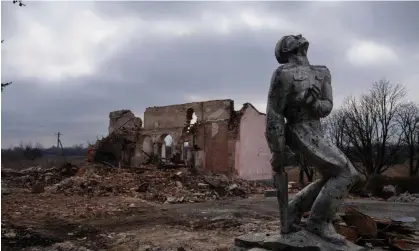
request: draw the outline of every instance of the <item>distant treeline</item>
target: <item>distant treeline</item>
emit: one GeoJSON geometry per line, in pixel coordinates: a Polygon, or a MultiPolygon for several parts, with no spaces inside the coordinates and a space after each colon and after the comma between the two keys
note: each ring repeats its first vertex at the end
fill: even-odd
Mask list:
{"type": "Polygon", "coordinates": [[[86,156],[87,152],[87,147],[81,145],[77,145],[69,147],[65,147],[62,149],[55,146],[49,148],[45,148],[38,144],[34,145],[30,143],[26,144],[20,144],[20,146],[15,147],[7,149],[1,149],[1,157],[3,161],[9,161],[26,159],[29,160],[33,160],[41,158],[45,156],[55,156],[59,155],[72,156],[86,156]]]}
{"type": "MultiPolygon", "coordinates": [[[[87,147],[83,147],[74,146],[70,147],[67,147],[63,148],[63,151],[64,155],[69,156],[85,156],[87,153],[87,147]]],[[[56,147],[52,147],[50,148],[41,150],[44,155],[56,155],[61,154],[61,149],[56,147]]]]}
{"type": "MultiPolygon", "coordinates": [[[[409,148],[405,146],[406,147],[400,147],[391,160],[388,164],[391,165],[399,165],[406,164],[409,160],[409,148]]],[[[285,154],[285,165],[294,166],[300,166],[301,164],[299,159],[298,158],[299,156],[294,154],[287,146],[285,154]]],[[[356,158],[352,155],[355,155],[356,151],[353,146],[348,148],[344,150],[345,155],[349,157],[349,159],[354,159],[356,158]]],[[[388,147],[387,151],[390,152],[395,146],[386,146],[388,147]]]]}

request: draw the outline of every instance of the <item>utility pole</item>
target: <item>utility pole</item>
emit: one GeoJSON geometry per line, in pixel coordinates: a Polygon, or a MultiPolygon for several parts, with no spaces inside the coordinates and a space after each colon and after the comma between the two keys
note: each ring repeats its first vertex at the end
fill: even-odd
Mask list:
{"type": "Polygon", "coordinates": [[[60,136],[63,135],[59,132],[56,134],[54,135],[57,135],[57,148],[61,147],[60,146],[60,136]]]}

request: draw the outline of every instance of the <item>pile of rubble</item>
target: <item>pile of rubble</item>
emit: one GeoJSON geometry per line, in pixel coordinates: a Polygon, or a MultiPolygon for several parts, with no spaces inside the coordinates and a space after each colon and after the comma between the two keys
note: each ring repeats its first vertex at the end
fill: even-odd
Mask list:
{"type": "Polygon", "coordinates": [[[112,132],[107,136],[101,139],[97,140],[95,144],[89,146],[87,158],[88,162],[98,162],[105,161],[115,166],[119,165],[118,164],[118,160],[123,160],[124,152],[130,152],[135,146],[135,142],[139,134],[139,131],[135,131],[124,128],[122,128],[112,132]]]}
{"type": "Polygon", "coordinates": [[[348,240],[356,244],[370,248],[377,247],[393,250],[418,250],[419,246],[419,231],[410,225],[410,223],[414,223],[416,219],[412,217],[405,217],[397,219],[380,219],[371,217],[360,212],[351,206],[347,206],[344,211],[345,212],[335,219],[334,224],[336,230],[348,240]]]}
{"type": "Polygon", "coordinates": [[[7,170],[2,170],[3,177],[10,186],[31,189],[33,193],[45,193],[85,196],[111,196],[122,195],[144,199],[150,201],[162,203],[184,203],[199,202],[237,196],[245,197],[250,194],[262,193],[267,189],[266,185],[256,183],[242,180],[232,180],[223,175],[201,175],[192,173],[188,168],[182,168],[162,170],[152,165],[130,169],[120,169],[110,168],[103,165],[91,164],[79,168],[67,163],[59,168],[46,169],[32,168],[18,172],[7,170]]]}
{"type": "MultiPolygon", "coordinates": [[[[333,224],[337,232],[345,237],[349,241],[361,246],[367,247],[371,249],[376,248],[382,248],[379,250],[385,250],[410,251],[419,250],[419,230],[413,226],[416,221],[415,217],[404,217],[388,219],[384,219],[371,217],[359,211],[353,206],[345,206],[342,214],[339,212],[333,220],[333,224]]],[[[311,212],[306,212],[303,217],[302,225],[306,226],[306,219],[310,216],[311,212]]]]}
{"type": "Polygon", "coordinates": [[[65,179],[58,183],[45,188],[46,192],[70,195],[102,196],[119,195],[124,194],[128,196],[138,197],[150,201],[165,203],[185,203],[200,202],[210,200],[215,200],[227,197],[236,196],[244,197],[253,193],[263,193],[266,186],[251,182],[240,180],[236,180],[232,181],[223,175],[210,175],[204,176],[192,174],[188,169],[166,170],[160,170],[153,168],[145,168],[140,171],[126,170],[122,170],[105,173],[101,175],[97,174],[76,176],[65,179]]]}
{"type": "Polygon", "coordinates": [[[9,184],[14,187],[25,188],[33,188],[36,186],[44,186],[57,183],[64,179],[68,177],[74,176],[78,171],[78,167],[69,162],[65,162],[57,167],[47,168],[43,168],[40,166],[30,167],[26,169],[20,170],[16,170],[5,168],[1,168],[2,181],[5,181],[9,184]]]}
{"type": "Polygon", "coordinates": [[[402,194],[401,194],[397,196],[393,196],[388,199],[387,200],[387,201],[392,202],[397,202],[414,203],[419,204],[419,194],[410,194],[407,192],[402,194]]]}

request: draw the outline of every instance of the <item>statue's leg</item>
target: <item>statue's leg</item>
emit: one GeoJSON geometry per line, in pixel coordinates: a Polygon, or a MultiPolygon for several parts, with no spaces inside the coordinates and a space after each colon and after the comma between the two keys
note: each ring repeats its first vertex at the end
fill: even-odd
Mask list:
{"type": "MultiPolygon", "coordinates": [[[[296,194],[294,198],[290,202],[288,208],[290,224],[296,227],[300,225],[302,216],[305,212],[309,212],[316,198],[327,181],[328,180],[323,178],[313,182],[308,185],[303,189],[296,194]]],[[[286,140],[287,144],[291,149],[295,153],[304,154],[301,150],[306,147],[299,144],[299,136],[306,131],[302,128],[291,126],[291,127],[287,126],[286,131],[286,140]]]]}
{"type": "Polygon", "coordinates": [[[332,224],[332,220],[342,203],[349,190],[356,180],[357,176],[349,169],[353,168],[349,162],[347,162],[347,169],[343,165],[335,167],[342,172],[336,176],[330,178],[320,192],[314,203],[311,211],[311,215],[308,221],[307,229],[333,242],[340,243],[344,241],[343,237],[337,234],[332,224]]]}
{"type": "Polygon", "coordinates": [[[316,198],[325,184],[327,180],[323,179],[319,179],[311,183],[303,189],[296,194],[294,198],[290,201],[289,206],[289,220],[295,225],[300,225],[302,216],[305,212],[309,212],[316,198]]]}
{"type": "Polygon", "coordinates": [[[339,244],[343,244],[345,239],[336,232],[332,224],[332,220],[337,212],[349,190],[358,178],[357,172],[345,155],[322,135],[319,124],[312,124],[306,123],[293,126],[292,131],[292,140],[294,145],[316,168],[321,174],[326,181],[324,186],[315,200],[312,207],[310,216],[307,223],[307,229],[312,232],[329,241],[339,244]]]}

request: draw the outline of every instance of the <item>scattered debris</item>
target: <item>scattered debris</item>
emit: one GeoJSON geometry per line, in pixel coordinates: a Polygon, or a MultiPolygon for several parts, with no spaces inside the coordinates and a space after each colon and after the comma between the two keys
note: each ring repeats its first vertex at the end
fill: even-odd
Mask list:
{"type": "Polygon", "coordinates": [[[19,248],[23,248],[28,245],[39,246],[45,246],[50,245],[57,242],[61,240],[47,233],[33,230],[29,228],[25,228],[13,226],[14,225],[5,224],[2,222],[1,236],[2,241],[2,245],[10,247],[19,248]]]}
{"type": "Polygon", "coordinates": [[[346,237],[347,240],[353,242],[354,244],[358,240],[359,234],[356,227],[352,226],[348,226],[344,224],[340,223],[336,224],[335,225],[336,231],[342,235],[346,237]]]}
{"type": "Polygon", "coordinates": [[[389,250],[417,250],[419,247],[419,232],[414,228],[404,223],[415,222],[416,219],[412,217],[404,217],[392,219],[377,219],[364,214],[355,209],[354,207],[349,206],[344,209],[345,213],[341,217],[344,222],[335,222],[334,224],[337,232],[344,236],[349,240],[359,245],[370,247],[386,247],[391,249],[389,250]]]}
{"type": "Polygon", "coordinates": [[[409,194],[408,192],[404,192],[406,193],[401,194],[398,196],[394,196],[389,198],[387,201],[393,202],[397,202],[414,203],[419,204],[419,194],[409,194]]]}
{"type": "MultiPolygon", "coordinates": [[[[269,186],[237,179],[233,180],[224,175],[202,175],[191,172],[189,168],[160,169],[153,165],[145,165],[140,168],[125,169],[109,168],[105,165],[97,164],[82,165],[77,167],[68,162],[56,168],[44,169],[40,167],[33,167],[20,171],[16,171],[2,168],[2,196],[6,195],[7,203],[3,204],[2,216],[10,223],[22,217],[26,219],[25,224],[30,226],[36,217],[43,222],[48,218],[55,219],[111,219],[126,215],[126,219],[134,218],[139,221],[143,215],[137,219],[130,214],[141,214],[145,210],[162,213],[168,219],[167,211],[154,210],[155,202],[163,204],[158,206],[167,209],[172,204],[188,203],[217,200],[230,197],[245,197],[251,194],[262,194],[269,186]],[[17,198],[21,195],[26,196],[24,200],[17,198]],[[94,203],[89,201],[96,195],[94,203]],[[23,190],[27,192],[14,193],[23,190]],[[58,200],[60,205],[56,205],[58,200]]],[[[379,247],[394,250],[419,250],[419,233],[412,225],[417,224],[415,217],[394,217],[390,219],[382,219],[374,218],[360,212],[355,207],[346,207],[343,214],[333,220],[336,230],[352,242],[371,248],[379,247]]],[[[2,241],[9,246],[16,246],[30,242],[33,249],[24,250],[80,250],[88,251],[89,246],[71,242],[65,242],[63,240],[87,238],[87,234],[80,238],[77,229],[69,229],[60,236],[52,235],[29,228],[19,228],[2,225],[2,241]],[[48,249],[38,249],[34,246],[48,245],[48,249]]],[[[188,216],[174,217],[173,225],[185,220],[185,227],[204,230],[243,228],[245,232],[260,230],[256,226],[266,228],[262,221],[246,225],[238,219],[242,212],[238,210],[233,217],[225,212],[221,216],[211,217],[212,211],[205,212],[202,220],[192,219],[188,216]]],[[[406,193],[394,198],[395,201],[415,202],[419,195],[406,193]]],[[[289,190],[298,189],[298,184],[290,182],[289,190]]],[[[181,208],[188,205],[179,205],[172,208],[181,208]]],[[[307,217],[311,214],[307,212],[303,215],[307,217]]],[[[67,228],[67,223],[59,223],[67,228]]],[[[45,225],[52,225],[46,221],[45,225]]],[[[276,221],[275,226],[280,226],[276,221]]]]}
{"type": "Polygon", "coordinates": [[[412,217],[395,217],[391,219],[396,222],[408,223],[412,223],[416,222],[416,218],[412,217]]]}
{"type": "Polygon", "coordinates": [[[384,186],[383,189],[384,192],[394,195],[397,193],[396,190],[396,188],[392,185],[386,185],[388,186],[384,186]]]}
{"type": "Polygon", "coordinates": [[[345,210],[345,214],[341,216],[342,220],[346,223],[347,226],[351,226],[356,228],[359,235],[363,236],[372,237],[377,237],[377,226],[374,220],[370,217],[358,211],[352,207],[346,207],[345,210]]]}
{"type": "Polygon", "coordinates": [[[57,183],[66,178],[73,176],[78,172],[79,168],[69,162],[65,162],[57,167],[47,168],[43,168],[39,166],[34,167],[30,167],[19,171],[5,168],[2,168],[1,171],[2,179],[6,179],[8,183],[12,183],[14,187],[27,188],[31,189],[35,193],[42,192],[43,187],[48,185],[57,183]]]}
{"type": "MultiPolygon", "coordinates": [[[[46,192],[46,193],[70,195],[89,196],[107,196],[124,195],[136,197],[151,201],[162,203],[185,203],[200,202],[208,200],[217,200],[226,197],[232,197],[236,196],[245,197],[249,194],[256,193],[262,194],[268,186],[262,184],[241,180],[232,180],[223,175],[201,175],[193,173],[187,168],[168,169],[164,170],[156,168],[154,165],[143,166],[142,168],[120,169],[108,168],[107,166],[98,164],[90,164],[79,168],[67,163],[58,168],[53,168],[46,170],[36,167],[23,170],[19,172],[5,170],[1,170],[12,184],[16,187],[21,187],[29,189],[33,193],[37,194],[46,192]]],[[[5,189],[4,194],[9,193],[5,189]]]]}

